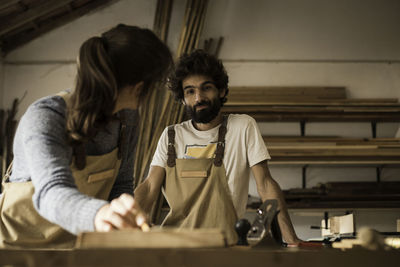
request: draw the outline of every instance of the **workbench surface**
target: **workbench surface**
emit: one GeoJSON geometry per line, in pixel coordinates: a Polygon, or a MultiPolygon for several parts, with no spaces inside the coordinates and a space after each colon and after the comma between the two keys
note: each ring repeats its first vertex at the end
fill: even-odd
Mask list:
{"type": "Polygon", "coordinates": [[[359,266],[367,267],[372,266],[400,266],[400,250],[380,251],[372,251],[361,249],[356,249],[344,251],[330,248],[316,249],[301,249],[291,248],[274,250],[262,248],[258,249],[245,247],[230,247],[232,248],[198,249],[84,249],[62,250],[22,250],[0,249],[0,266],[27,266],[31,267],[38,266],[111,266],[115,267],[122,266],[203,266],[283,266],[287,267],[305,266],[309,267],[318,266],[330,267],[359,266]]]}

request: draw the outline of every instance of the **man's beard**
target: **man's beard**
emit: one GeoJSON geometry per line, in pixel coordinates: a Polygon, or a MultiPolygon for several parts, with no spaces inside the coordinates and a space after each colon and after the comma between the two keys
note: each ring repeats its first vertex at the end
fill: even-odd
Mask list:
{"type": "Polygon", "coordinates": [[[186,111],[194,122],[197,123],[208,123],[210,122],[217,117],[221,108],[221,102],[219,98],[217,98],[212,101],[204,101],[200,102],[192,107],[186,105],[186,111]],[[202,105],[206,105],[207,107],[202,109],[196,112],[196,108],[202,105]]]}

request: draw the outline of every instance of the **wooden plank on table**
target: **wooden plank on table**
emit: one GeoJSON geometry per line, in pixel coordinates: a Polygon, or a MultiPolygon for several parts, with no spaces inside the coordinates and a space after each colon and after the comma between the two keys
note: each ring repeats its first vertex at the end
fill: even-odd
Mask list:
{"type": "Polygon", "coordinates": [[[398,265],[400,258],[399,251],[395,249],[371,251],[364,249],[356,249],[343,252],[338,249],[332,249],[328,247],[308,249],[250,249],[246,247],[232,247],[234,248],[198,249],[78,249],[69,251],[49,250],[4,249],[0,250],[0,266],[83,266],[88,267],[111,266],[115,267],[138,266],[166,267],[187,266],[195,267],[214,266],[228,266],[232,267],[253,266],[270,266],[291,267],[303,265],[310,267],[336,267],[363,266],[367,267],[376,266],[392,267],[398,265]]]}
{"type": "Polygon", "coordinates": [[[218,229],[192,229],[194,230],[184,229],[153,228],[148,232],[144,232],[140,230],[126,230],[114,231],[106,233],[100,232],[90,232],[79,234],[76,245],[77,248],[208,248],[225,247],[226,245],[224,233],[218,229]]]}

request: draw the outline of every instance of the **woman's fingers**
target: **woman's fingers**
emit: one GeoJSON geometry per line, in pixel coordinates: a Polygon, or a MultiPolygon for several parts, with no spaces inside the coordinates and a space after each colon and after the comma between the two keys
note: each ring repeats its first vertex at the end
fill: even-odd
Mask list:
{"type": "Polygon", "coordinates": [[[118,198],[113,200],[111,203],[104,206],[100,209],[96,215],[95,220],[95,227],[97,231],[109,231],[113,229],[113,228],[118,229],[134,228],[141,227],[144,231],[149,229],[146,218],[144,214],[132,196],[127,194],[123,194],[118,198]]]}
{"type": "Polygon", "coordinates": [[[104,232],[108,232],[112,230],[113,228],[112,223],[107,220],[108,216],[108,213],[110,213],[110,204],[106,204],[100,208],[96,214],[94,222],[94,226],[96,231],[104,232]]]}
{"type": "Polygon", "coordinates": [[[109,222],[105,221],[100,221],[96,224],[98,225],[95,225],[96,231],[103,232],[108,232],[112,230],[113,228],[113,227],[109,222]]]}
{"type": "Polygon", "coordinates": [[[137,227],[135,220],[135,216],[131,210],[132,209],[127,208],[127,206],[118,198],[116,199],[115,199],[111,202],[111,206],[112,212],[113,212],[119,215],[124,222],[124,223],[128,225],[127,227],[137,227]]]}
{"type": "Polygon", "coordinates": [[[132,196],[128,194],[122,194],[118,199],[120,203],[124,205],[128,212],[129,213],[133,215],[133,217],[129,217],[134,219],[134,222],[135,226],[143,227],[141,226],[145,224],[148,226],[146,217],[144,213],[132,196]]]}

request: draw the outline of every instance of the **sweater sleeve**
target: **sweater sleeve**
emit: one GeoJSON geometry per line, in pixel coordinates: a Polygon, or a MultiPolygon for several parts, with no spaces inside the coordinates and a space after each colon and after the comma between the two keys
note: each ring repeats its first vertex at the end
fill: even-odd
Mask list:
{"type": "Polygon", "coordinates": [[[99,208],[108,202],[93,198],[79,192],[74,182],[71,170],[69,166],[71,158],[71,148],[67,145],[65,135],[65,103],[62,99],[48,98],[32,105],[27,111],[21,120],[18,131],[21,131],[23,140],[24,152],[32,182],[35,188],[35,192],[33,196],[33,203],[39,214],[51,222],[59,225],[66,230],[74,234],[84,231],[94,231],[94,218],[99,208]]]}

